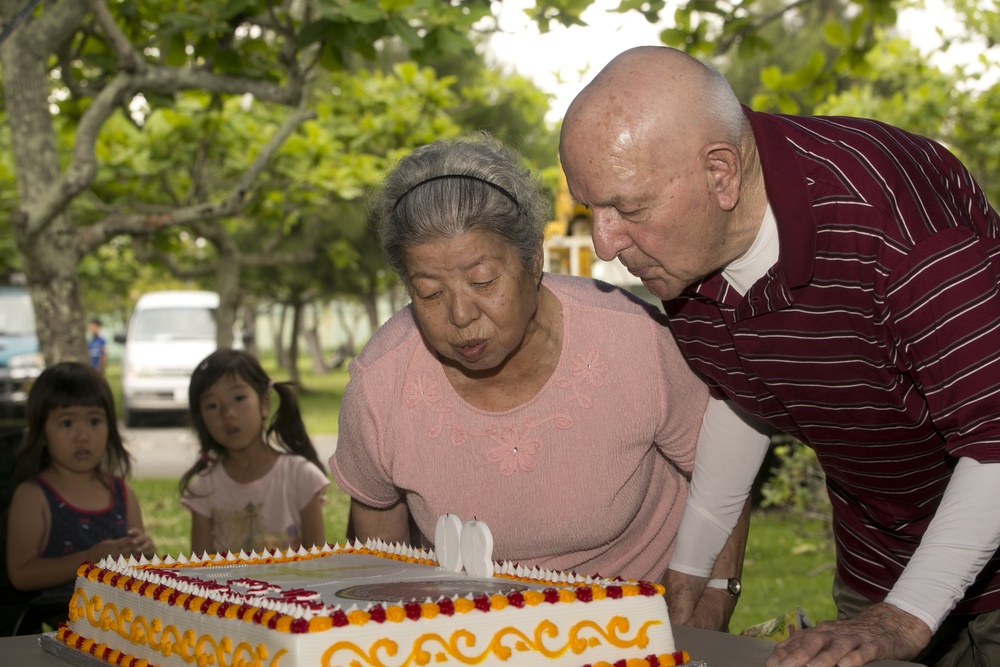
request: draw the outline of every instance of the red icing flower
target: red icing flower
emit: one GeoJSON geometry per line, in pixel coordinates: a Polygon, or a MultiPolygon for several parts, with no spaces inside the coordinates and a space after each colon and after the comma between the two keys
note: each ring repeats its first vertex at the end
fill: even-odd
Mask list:
{"type": "Polygon", "coordinates": [[[581,587],[576,590],[576,595],[577,599],[581,602],[587,603],[593,600],[593,591],[588,587],[581,587]]]}
{"type": "Polygon", "coordinates": [[[656,594],[656,590],[654,586],[648,582],[644,581],[640,581],[638,584],[639,593],[644,596],[652,596],[656,594]]]}
{"type": "Polygon", "coordinates": [[[440,614],[447,616],[451,616],[454,614],[455,610],[453,601],[449,598],[444,598],[438,603],[440,614]]]}
{"type": "Polygon", "coordinates": [[[684,655],[683,651],[677,651],[671,654],[674,661],[676,665],[680,665],[684,663],[684,655]]]}
{"type": "Polygon", "coordinates": [[[224,617],[226,612],[231,605],[231,603],[227,602],[222,602],[219,606],[216,613],[217,617],[222,618],[224,617]]]}
{"type": "Polygon", "coordinates": [[[620,586],[616,586],[612,585],[607,587],[606,590],[607,597],[614,599],[620,599],[622,596],[622,590],[620,586]]]}
{"type": "Polygon", "coordinates": [[[302,634],[308,632],[309,626],[309,621],[303,618],[296,618],[291,624],[290,629],[292,633],[298,634],[302,634]]]}
{"type": "Polygon", "coordinates": [[[343,627],[349,624],[348,618],[345,612],[338,609],[331,614],[331,619],[334,627],[343,627]]]}
{"type": "Polygon", "coordinates": [[[660,662],[658,656],[651,654],[646,657],[646,661],[649,663],[649,667],[660,667],[660,662]]]}
{"type": "Polygon", "coordinates": [[[411,620],[419,620],[421,616],[421,606],[419,602],[413,601],[404,604],[404,609],[408,618],[411,620]]]}
{"type": "Polygon", "coordinates": [[[614,663],[614,667],[627,667],[627,663],[624,659],[620,659],[614,663]]]}
{"type": "Polygon", "coordinates": [[[516,608],[523,608],[525,605],[524,595],[516,591],[508,594],[507,598],[510,605],[516,608]]]}
{"type": "Polygon", "coordinates": [[[386,619],[386,615],[385,611],[383,607],[379,605],[375,605],[368,610],[369,615],[371,620],[378,623],[383,623],[386,619]]]}
{"type": "Polygon", "coordinates": [[[542,591],[545,597],[545,601],[551,604],[556,604],[559,600],[559,595],[557,590],[549,588],[542,591]]]}
{"type": "Polygon", "coordinates": [[[485,612],[489,611],[490,607],[490,600],[488,596],[484,595],[480,595],[473,599],[476,608],[481,611],[485,612]]]}

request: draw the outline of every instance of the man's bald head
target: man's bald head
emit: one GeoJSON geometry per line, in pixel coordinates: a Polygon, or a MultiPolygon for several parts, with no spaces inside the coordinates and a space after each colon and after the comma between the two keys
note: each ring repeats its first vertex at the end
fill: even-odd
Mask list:
{"type": "Polygon", "coordinates": [[[589,142],[652,141],[692,146],[714,141],[727,141],[739,145],[744,120],[741,108],[727,81],[715,70],[681,51],[667,47],[645,46],[630,49],[616,56],[571,103],[563,122],[562,143],[585,140],[589,142]]]}
{"type": "Polygon", "coordinates": [[[766,204],[754,139],[742,109],[726,80],[714,70],[680,51],[664,47],[639,47],[624,52],[609,63],[572,103],[561,126],[560,157],[571,195],[591,208],[595,249],[601,260],[617,257],[654,294],[665,301],[676,297],[682,290],[742,255],[755,239],[766,204]]]}

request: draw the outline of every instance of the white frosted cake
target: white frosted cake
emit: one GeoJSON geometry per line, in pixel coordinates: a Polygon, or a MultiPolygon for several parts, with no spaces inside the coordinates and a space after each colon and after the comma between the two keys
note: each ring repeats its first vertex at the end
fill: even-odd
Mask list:
{"type": "Polygon", "coordinates": [[[414,665],[593,666],[661,667],[689,662],[686,653],[676,651],[661,586],[649,583],[595,578],[497,564],[494,577],[473,577],[437,566],[433,552],[373,541],[306,551],[140,561],[119,559],[81,566],[69,612],[69,623],[57,632],[62,642],[108,663],[125,667],[204,667],[401,667],[414,665]]]}

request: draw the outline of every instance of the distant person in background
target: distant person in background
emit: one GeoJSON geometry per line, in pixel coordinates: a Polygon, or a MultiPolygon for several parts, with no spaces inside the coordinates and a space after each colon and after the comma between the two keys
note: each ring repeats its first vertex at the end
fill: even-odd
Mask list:
{"type": "Polygon", "coordinates": [[[105,379],[87,364],[64,362],[46,369],[33,384],[26,405],[28,432],[16,458],[18,485],[12,498],[7,539],[8,575],[15,589],[71,594],[79,565],[86,561],[96,562],[106,556],[154,556],[154,543],[146,533],[137,496],[124,480],[130,470],[130,461],[117,428],[112,393],[105,379]]]}
{"type": "Polygon", "coordinates": [[[212,552],[217,553],[321,546],[326,543],[322,509],[329,480],[303,424],[294,388],[288,383],[273,383],[255,358],[242,350],[216,350],[196,367],[189,386],[189,405],[201,448],[201,457],[180,479],[181,502],[192,514],[192,549],[195,553],[212,552]],[[278,397],[278,406],[271,420],[271,391],[278,397]]]}
{"type": "Polygon", "coordinates": [[[100,335],[102,326],[101,321],[95,317],[88,323],[88,330],[91,336],[88,342],[88,348],[91,365],[99,372],[103,374],[106,366],[106,340],[100,335]]]}
{"type": "MultiPolygon", "coordinates": [[[[495,539],[494,559],[553,569],[659,582],[666,569],[683,509],[707,396],[706,386],[689,370],[657,309],[619,288],[587,278],[544,273],[542,228],[550,213],[548,194],[539,179],[524,166],[522,157],[484,134],[451,141],[439,141],[416,149],[390,171],[375,206],[383,252],[407,289],[412,302],[382,326],[352,363],[340,413],[338,447],[330,463],[336,482],[351,496],[351,517],[357,537],[411,542],[410,522],[420,531],[415,541],[431,547],[439,514],[486,521],[495,539]],[[654,361],[637,351],[653,349],[654,361]]],[[[725,628],[737,600],[724,590],[705,591],[705,627],[725,628]]],[[[739,577],[745,534],[719,560],[719,578],[739,577]]]]}

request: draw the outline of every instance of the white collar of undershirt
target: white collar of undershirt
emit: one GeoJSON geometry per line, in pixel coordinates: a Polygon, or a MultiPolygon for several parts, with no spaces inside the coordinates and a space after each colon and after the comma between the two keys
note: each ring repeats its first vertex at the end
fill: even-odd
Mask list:
{"type": "Polygon", "coordinates": [[[769,203],[765,211],[758,234],[752,245],[745,253],[725,267],[722,272],[724,278],[740,295],[744,295],[756,281],[763,277],[772,266],[777,262],[779,254],[779,244],[776,221],[769,203]]]}

